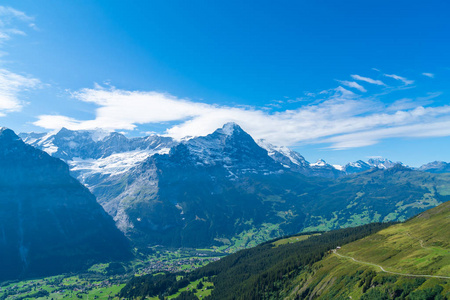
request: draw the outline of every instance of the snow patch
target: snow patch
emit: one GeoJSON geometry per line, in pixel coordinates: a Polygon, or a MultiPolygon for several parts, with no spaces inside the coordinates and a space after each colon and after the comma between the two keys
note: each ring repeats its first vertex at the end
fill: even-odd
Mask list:
{"type": "Polygon", "coordinates": [[[334,168],[340,171],[343,171],[344,169],[345,168],[341,165],[332,165],[334,168]]]}
{"type": "Polygon", "coordinates": [[[50,155],[52,155],[52,154],[57,152],[58,151],[58,147],[50,143],[46,143],[48,144],[43,145],[43,151],[44,151],[50,155]]]}
{"type": "Polygon", "coordinates": [[[150,153],[146,151],[133,151],[121,153],[113,154],[107,157],[98,159],[87,159],[75,158],[68,163],[72,172],[81,172],[84,177],[90,176],[95,174],[110,175],[116,175],[121,174],[126,172],[143,161],[150,156],[150,153]]]}

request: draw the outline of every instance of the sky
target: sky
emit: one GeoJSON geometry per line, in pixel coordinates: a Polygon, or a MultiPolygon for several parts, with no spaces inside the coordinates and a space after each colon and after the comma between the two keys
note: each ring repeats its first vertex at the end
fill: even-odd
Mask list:
{"type": "Polygon", "coordinates": [[[445,1],[213,1],[43,1],[5,0],[0,4],[0,124],[17,132],[44,132],[58,130],[63,127],[75,130],[103,129],[122,132],[129,136],[140,136],[156,133],[179,138],[209,134],[226,122],[235,122],[256,139],[264,139],[273,144],[287,146],[299,152],[310,162],[322,158],[333,165],[374,157],[384,157],[416,166],[435,160],[450,161],[450,35],[450,3],[445,1]]]}

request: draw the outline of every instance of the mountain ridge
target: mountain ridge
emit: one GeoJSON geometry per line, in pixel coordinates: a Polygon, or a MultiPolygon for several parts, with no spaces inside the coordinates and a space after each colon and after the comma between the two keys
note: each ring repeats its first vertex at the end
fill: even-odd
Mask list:
{"type": "Polygon", "coordinates": [[[12,130],[3,128],[0,132],[0,249],[2,255],[0,259],[0,279],[10,279],[44,275],[50,275],[79,270],[94,262],[128,258],[130,254],[127,240],[115,227],[113,221],[96,201],[94,196],[81,184],[69,174],[69,167],[62,161],[23,142],[12,130]]]}
{"type": "MultiPolygon", "coordinates": [[[[145,153],[150,156],[156,153],[168,153],[169,149],[179,143],[168,137],[155,134],[149,136],[129,138],[120,133],[101,130],[83,130],[75,131],[62,128],[61,130],[51,133],[20,133],[19,136],[27,143],[67,162],[73,161],[72,165],[76,168],[80,159],[92,159],[97,160],[102,159],[107,164],[106,158],[112,155],[119,156],[122,152],[124,158],[136,158],[136,161],[143,162],[143,158],[137,158],[135,152],[139,152],[141,157],[145,153]],[[77,142],[73,141],[76,137],[84,141],[84,151],[73,153],[73,149],[77,147],[77,142]]],[[[359,160],[342,165],[331,165],[320,159],[314,163],[310,163],[299,153],[284,146],[275,146],[264,140],[256,140],[257,145],[266,150],[271,158],[290,170],[308,176],[318,176],[330,178],[335,178],[368,170],[375,167],[385,169],[402,162],[395,162],[379,157],[371,157],[367,161],[359,160]]],[[[423,171],[438,173],[450,173],[450,164],[436,161],[425,164],[416,169],[423,171]],[[431,164],[440,164],[439,169],[431,164]]],[[[243,130],[236,123],[230,122],[222,126],[236,126],[243,130]]],[[[180,141],[184,142],[200,137],[189,137],[180,141]]]]}
{"type": "MultiPolygon", "coordinates": [[[[420,211],[445,201],[448,193],[444,186],[450,185],[447,175],[425,173],[417,171],[408,172],[400,168],[387,168],[388,160],[373,160],[371,164],[379,164],[380,168],[371,168],[365,171],[343,176],[337,175],[344,173],[321,161],[316,164],[309,164],[301,155],[286,148],[273,146],[263,141],[256,141],[236,124],[228,123],[205,137],[195,137],[171,144],[144,144],[132,151],[111,154],[107,153],[99,159],[90,158],[70,160],[71,173],[90,189],[104,209],[114,218],[117,227],[134,242],[142,246],[158,244],[177,247],[200,245],[205,246],[229,244],[236,238],[249,232],[263,240],[304,230],[326,230],[363,224],[376,221],[403,220],[420,211]],[[317,173],[322,171],[322,176],[310,176],[317,173]]],[[[81,137],[93,141],[89,134],[81,133],[81,137]]],[[[75,139],[62,140],[67,144],[75,139]]],[[[137,141],[151,141],[143,137],[137,141]]],[[[102,141],[109,140],[107,135],[102,141]]],[[[101,145],[96,148],[104,149],[101,145]]]]}

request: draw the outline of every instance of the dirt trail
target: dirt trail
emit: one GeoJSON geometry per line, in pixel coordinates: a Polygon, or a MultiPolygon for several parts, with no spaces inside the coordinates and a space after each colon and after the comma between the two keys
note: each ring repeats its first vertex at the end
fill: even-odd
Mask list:
{"type": "Polygon", "coordinates": [[[417,239],[419,238],[414,237],[408,232],[405,234],[411,238],[411,239],[418,240],[420,244],[421,247],[425,249],[429,249],[429,247],[424,246],[424,244],[423,240],[417,239]]]}
{"type": "Polygon", "coordinates": [[[359,261],[352,257],[343,255],[338,253],[336,250],[332,250],[334,251],[332,252],[341,257],[350,259],[358,263],[369,265],[377,267],[381,269],[381,271],[391,274],[404,276],[417,277],[439,278],[444,279],[450,279],[450,277],[446,276],[430,275],[421,275],[413,274],[401,273],[393,272],[385,270],[382,266],[375,264],[367,262],[359,261]]]}

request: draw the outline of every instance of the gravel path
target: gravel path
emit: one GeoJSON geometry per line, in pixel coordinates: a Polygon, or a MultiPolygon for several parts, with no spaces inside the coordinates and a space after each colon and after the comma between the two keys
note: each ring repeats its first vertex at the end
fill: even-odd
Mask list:
{"type": "Polygon", "coordinates": [[[334,251],[332,252],[341,257],[350,259],[358,263],[369,265],[377,267],[381,269],[381,271],[391,274],[399,275],[403,276],[418,277],[438,278],[445,279],[450,279],[450,277],[446,276],[430,275],[421,275],[413,274],[401,273],[393,272],[385,270],[382,266],[375,264],[367,262],[359,261],[352,257],[343,255],[338,253],[336,250],[332,250],[334,251]]]}

